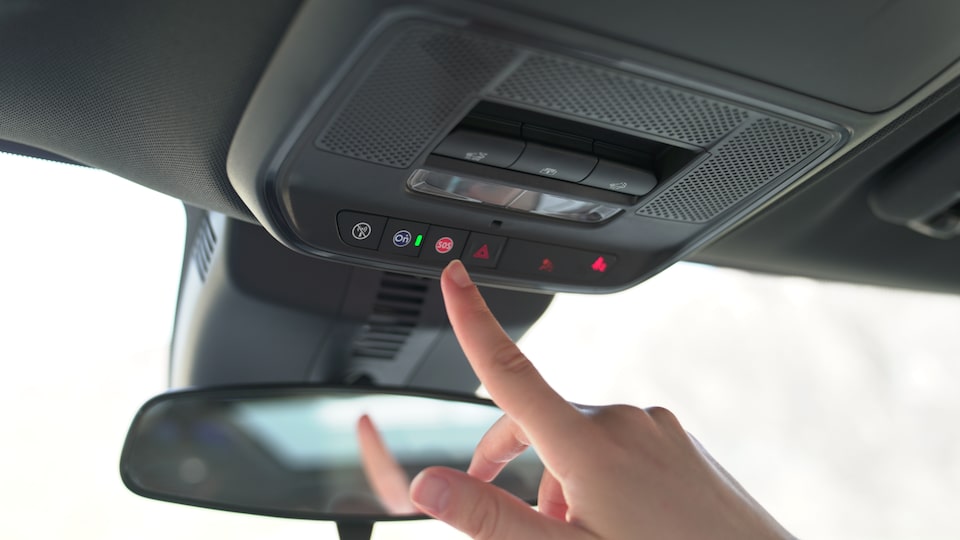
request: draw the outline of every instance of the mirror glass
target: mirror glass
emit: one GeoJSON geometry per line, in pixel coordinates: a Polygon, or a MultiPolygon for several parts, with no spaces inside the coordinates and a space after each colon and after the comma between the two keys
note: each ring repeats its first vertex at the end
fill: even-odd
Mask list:
{"type": "MultiPolygon", "coordinates": [[[[141,408],[130,429],[121,459],[121,474],[126,485],[134,492],[147,497],[212,508],[269,515],[332,520],[351,518],[375,520],[400,519],[417,515],[407,496],[409,481],[424,467],[439,465],[465,470],[482,435],[502,414],[490,401],[472,397],[363,389],[281,387],[177,392],[156,397],[141,408]]],[[[503,471],[493,483],[534,504],[543,468],[533,451],[529,449],[503,471]]]]}

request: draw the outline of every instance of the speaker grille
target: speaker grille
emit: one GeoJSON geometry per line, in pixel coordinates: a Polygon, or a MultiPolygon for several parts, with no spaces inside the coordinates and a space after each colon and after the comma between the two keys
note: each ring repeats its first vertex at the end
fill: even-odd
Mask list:
{"type": "Polygon", "coordinates": [[[612,70],[594,67],[546,56],[528,57],[517,70],[494,90],[494,95],[504,99],[586,118],[699,146],[708,146],[721,138],[742,123],[749,116],[745,110],[717,101],[642,80],[634,76],[612,70]]]}
{"type": "Polygon", "coordinates": [[[192,255],[194,261],[201,281],[205,281],[211,267],[215,253],[218,240],[216,233],[209,219],[206,216],[199,225],[193,242],[192,255]]]}
{"type": "Polygon", "coordinates": [[[751,125],[718,146],[707,159],[687,175],[676,182],[637,211],[638,214],[678,221],[701,222],[707,221],[744,199],[804,160],[813,156],[830,141],[830,137],[822,132],[771,118],[760,118],[751,125]]]}
{"type": "Polygon", "coordinates": [[[514,48],[471,37],[443,32],[432,26],[417,26],[404,33],[370,72],[370,77],[358,86],[358,90],[317,141],[318,148],[338,154],[399,168],[407,168],[445,125],[451,114],[509,64],[516,54],[514,48]]]}

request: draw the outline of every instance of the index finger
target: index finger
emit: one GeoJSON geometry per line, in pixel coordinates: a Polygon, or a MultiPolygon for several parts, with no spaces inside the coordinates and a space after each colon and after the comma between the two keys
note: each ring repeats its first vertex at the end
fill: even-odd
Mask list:
{"type": "Polygon", "coordinates": [[[518,424],[537,450],[546,465],[562,476],[559,470],[570,466],[569,458],[582,451],[580,445],[570,443],[571,438],[581,439],[592,426],[575,408],[552,389],[504,331],[491,312],[460,261],[455,260],[448,265],[441,277],[441,285],[449,319],[458,340],[474,371],[497,405],[518,424]]]}

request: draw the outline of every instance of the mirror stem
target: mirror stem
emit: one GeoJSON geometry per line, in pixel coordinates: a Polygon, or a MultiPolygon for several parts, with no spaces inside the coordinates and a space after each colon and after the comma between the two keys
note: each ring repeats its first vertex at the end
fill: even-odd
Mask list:
{"type": "Polygon", "coordinates": [[[341,540],[370,540],[374,524],[373,522],[337,522],[338,532],[341,540]]]}

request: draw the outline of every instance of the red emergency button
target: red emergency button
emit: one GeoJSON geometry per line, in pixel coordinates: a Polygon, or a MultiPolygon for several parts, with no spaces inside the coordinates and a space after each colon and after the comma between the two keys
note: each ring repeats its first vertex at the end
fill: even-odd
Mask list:
{"type": "Polygon", "coordinates": [[[503,237],[479,233],[471,233],[465,248],[463,255],[463,261],[466,265],[477,268],[497,268],[500,257],[507,239],[503,237]]]}
{"type": "Polygon", "coordinates": [[[435,244],[435,249],[437,253],[442,254],[446,254],[453,250],[454,245],[454,241],[450,237],[446,236],[437,240],[435,244]]]}
{"type": "Polygon", "coordinates": [[[421,260],[444,264],[449,261],[460,257],[464,251],[464,247],[470,232],[461,230],[431,225],[426,234],[423,242],[424,248],[419,255],[421,260]]]}

